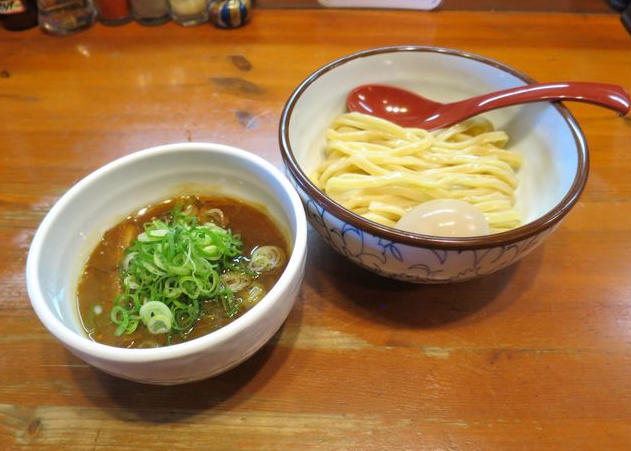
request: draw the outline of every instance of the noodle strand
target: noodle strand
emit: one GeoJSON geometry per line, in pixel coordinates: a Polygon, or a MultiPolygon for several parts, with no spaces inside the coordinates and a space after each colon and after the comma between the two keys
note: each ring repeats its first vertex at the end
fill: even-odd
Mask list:
{"type": "Polygon", "coordinates": [[[402,215],[419,204],[434,199],[459,199],[471,203],[484,214],[493,233],[517,227],[521,222],[520,214],[515,208],[515,192],[518,182],[515,172],[522,165],[522,156],[517,152],[504,149],[508,137],[505,132],[494,130],[490,122],[481,118],[470,119],[452,127],[432,132],[417,128],[404,128],[383,119],[359,113],[347,113],[336,117],[327,132],[325,159],[311,177],[315,184],[337,203],[370,220],[393,227],[402,215]]]}

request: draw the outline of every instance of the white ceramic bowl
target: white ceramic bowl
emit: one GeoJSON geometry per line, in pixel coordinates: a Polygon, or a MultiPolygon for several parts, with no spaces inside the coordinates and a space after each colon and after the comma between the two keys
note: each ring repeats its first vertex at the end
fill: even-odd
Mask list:
{"type": "Polygon", "coordinates": [[[219,374],[241,363],[266,343],[280,327],[290,312],[302,282],[306,255],[306,221],[301,202],[294,189],[281,172],[264,160],[243,150],[216,144],[189,143],[161,146],[134,153],[112,162],[92,173],[72,187],[53,207],[41,223],[29,251],[26,274],[28,291],[33,308],[44,325],[68,350],[88,363],[110,374],[139,382],[168,385],[199,380],[219,374]],[[286,234],[292,251],[286,268],[277,283],[261,301],[241,317],[215,332],[182,344],[153,349],[127,349],[108,346],[92,341],[85,336],[76,311],[76,288],[85,262],[105,231],[139,208],[165,198],[188,193],[225,194],[265,206],[286,234]]]}
{"type": "Polygon", "coordinates": [[[507,232],[481,237],[445,239],[404,232],[369,221],[340,206],[315,187],[308,177],[324,157],[325,133],[334,116],[344,112],[346,95],[355,87],[368,83],[389,84],[409,89],[436,101],[447,102],[534,82],[531,78],[503,64],[484,57],[450,49],[427,47],[388,47],[359,52],[329,63],[312,74],[299,85],[287,102],[280,121],[279,137],[284,161],[304,203],[310,223],[333,248],[353,262],[386,277],[420,283],[440,283],[473,279],[506,267],[528,254],[551,233],[576,202],[586,183],[588,172],[588,156],[585,141],[575,120],[564,106],[558,103],[540,102],[493,111],[484,115],[499,129],[505,130],[510,138],[509,147],[523,153],[525,161],[518,173],[517,208],[521,210],[524,220],[522,226],[507,232]]]}

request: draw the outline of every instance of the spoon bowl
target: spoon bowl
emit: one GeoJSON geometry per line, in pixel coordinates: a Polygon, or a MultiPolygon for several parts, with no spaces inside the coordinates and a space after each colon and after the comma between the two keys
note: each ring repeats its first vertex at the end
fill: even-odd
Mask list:
{"type": "Polygon", "coordinates": [[[611,109],[622,115],[628,114],[630,105],[629,94],[620,86],[608,84],[583,82],[537,83],[503,90],[451,103],[441,103],[428,99],[410,91],[389,85],[371,84],[361,85],[350,92],[346,100],[348,111],[368,114],[388,120],[404,127],[414,127],[433,130],[450,126],[487,111],[514,105],[539,101],[566,100],[585,102],[611,109]]]}

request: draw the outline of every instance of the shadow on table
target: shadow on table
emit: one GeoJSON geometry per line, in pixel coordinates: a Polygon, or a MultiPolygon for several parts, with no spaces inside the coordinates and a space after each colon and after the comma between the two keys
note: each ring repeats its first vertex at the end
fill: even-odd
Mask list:
{"type": "Polygon", "coordinates": [[[528,262],[520,261],[505,269],[472,281],[446,284],[416,284],[398,281],[379,276],[351,263],[333,250],[319,237],[311,236],[310,257],[318,261],[316,267],[323,268],[309,275],[308,283],[315,287],[324,284],[318,280],[326,277],[326,285],[332,287],[330,301],[356,316],[364,317],[369,320],[386,323],[391,327],[408,327],[431,328],[475,317],[476,320],[505,308],[517,299],[520,293],[527,289],[537,270],[541,257],[541,249],[536,249],[525,258],[528,262]],[[519,278],[514,280],[518,272],[519,278]],[[510,286],[511,293],[506,290],[510,286]]]}
{"type": "MultiPolygon", "coordinates": [[[[231,370],[218,376],[201,381],[171,386],[160,386],[137,383],[118,378],[91,367],[81,369],[73,372],[76,384],[93,405],[102,408],[108,414],[125,421],[146,421],[156,423],[169,423],[184,421],[188,418],[201,413],[212,415],[212,409],[218,406],[222,410],[229,409],[249,399],[271,379],[286,359],[293,344],[286,339],[291,339],[292,334],[285,334],[280,345],[284,325],[262,348],[246,361],[231,370]]],[[[302,311],[301,298],[299,298],[291,315],[292,321],[299,321],[302,311]]],[[[68,360],[75,364],[78,359],[68,352],[68,360]]]]}

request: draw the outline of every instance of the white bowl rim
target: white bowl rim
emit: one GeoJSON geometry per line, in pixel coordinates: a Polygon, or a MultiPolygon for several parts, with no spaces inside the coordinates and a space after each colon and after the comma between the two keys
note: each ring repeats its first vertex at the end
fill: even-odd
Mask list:
{"type": "Polygon", "coordinates": [[[194,142],[161,145],[137,151],[109,162],[87,175],[68,190],[53,206],[41,223],[34,237],[27,257],[26,272],[27,289],[31,303],[39,319],[54,336],[70,348],[83,354],[92,356],[98,359],[126,363],[143,363],[163,361],[198,354],[213,344],[220,344],[245,331],[264,315],[266,305],[275,302],[289,288],[295,275],[300,273],[303,258],[306,254],[307,244],[307,227],[306,218],[300,198],[294,188],[281,171],[263,158],[242,149],[222,144],[194,142]],[[42,243],[48,230],[65,206],[86,186],[123,166],[140,159],[167,154],[173,152],[199,151],[200,150],[228,155],[241,160],[246,160],[271,175],[289,197],[292,210],[291,215],[296,217],[296,227],[292,252],[285,269],[277,282],[261,301],[234,321],[213,332],[186,342],[164,347],[144,349],[131,349],[111,346],[96,342],[71,330],[52,312],[45,300],[45,296],[39,283],[39,261],[43,252],[42,243]]]}
{"type": "Polygon", "coordinates": [[[567,108],[559,102],[550,102],[557,110],[566,122],[571,132],[577,148],[577,170],[571,185],[566,194],[554,207],[542,216],[531,222],[511,230],[491,235],[475,237],[443,238],[403,231],[373,222],[350,211],[333,201],[314,185],[301,168],[292,150],[289,137],[289,124],[294,107],[307,88],[322,75],[338,67],[356,59],[381,54],[405,52],[414,52],[435,53],[456,56],[486,64],[501,70],[523,80],[525,84],[537,83],[533,78],[503,63],[477,54],[450,48],[427,46],[406,45],[374,48],[357,52],[337,59],[318,69],[301,82],[288,99],[281,115],[279,126],[279,139],[282,157],[288,170],[300,188],[319,206],[345,222],[378,237],[413,246],[437,249],[476,249],[493,247],[515,243],[535,236],[558,223],[571,209],[578,200],[586,184],[589,171],[589,159],[587,143],[577,122],[567,108]]]}

